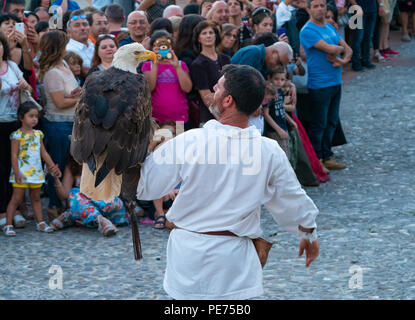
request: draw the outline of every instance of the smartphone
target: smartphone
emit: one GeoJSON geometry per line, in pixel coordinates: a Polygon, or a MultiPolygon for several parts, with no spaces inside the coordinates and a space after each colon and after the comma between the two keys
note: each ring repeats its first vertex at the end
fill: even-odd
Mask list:
{"type": "Polygon", "coordinates": [[[21,33],[24,34],[25,34],[25,26],[23,22],[19,23],[16,23],[15,26],[16,30],[21,33]]]}
{"type": "Polygon", "coordinates": [[[281,28],[277,30],[277,34],[279,38],[282,34],[286,34],[286,29],[285,28],[281,28]]]}

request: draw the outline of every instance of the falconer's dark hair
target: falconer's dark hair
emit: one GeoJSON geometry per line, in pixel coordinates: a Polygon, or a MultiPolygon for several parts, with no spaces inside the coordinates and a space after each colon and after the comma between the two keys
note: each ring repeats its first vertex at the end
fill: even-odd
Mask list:
{"type": "Polygon", "coordinates": [[[224,86],[225,90],[225,95],[231,95],[236,104],[236,109],[242,113],[248,116],[255,112],[261,104],[264,98],[265,90],[265,81],[261,73],[253,67],[245,65],[226,65],[223,69],[223,75],[225,78],[224,86]]]}

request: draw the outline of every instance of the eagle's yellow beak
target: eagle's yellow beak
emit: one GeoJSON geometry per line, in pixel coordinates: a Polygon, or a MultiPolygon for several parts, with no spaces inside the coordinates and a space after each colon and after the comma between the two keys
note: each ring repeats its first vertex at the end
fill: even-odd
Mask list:
{"type": "Polygon", "coordinates": [[[147,50],[145,52],[140,54],[141,55],[136,56],[136,59],[139,60],[145,61],[146,60],[152,60],[155,64],[157,60],[156,54],[154,52],[147,50]]]}

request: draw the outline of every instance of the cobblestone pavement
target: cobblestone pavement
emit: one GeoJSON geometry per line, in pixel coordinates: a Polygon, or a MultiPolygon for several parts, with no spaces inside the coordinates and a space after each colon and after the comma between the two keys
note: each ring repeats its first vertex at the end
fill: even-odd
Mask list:
{"type": "MultiPolygon", "coordinates": [[[[260,299],[415,299],[415,202],[413,182],[415,163],[415,93],[414,86],[415,62],[415,41],[401,46],[402,57],[394,58],[393,67],[386,63],[371,71],[366,71],[344,85],[341,114],[343,125],[349,144],[334,149],[337,158],[347,163],[348,169],[331,174],[331,182],[306,190],[321,211],[318,220],[321,249],[321,255],[307,270],[304,265],[304,258],[298,258],[298,239],[280,230],[268,213],[264,212],[262,222],[266,237],[277,242],[271,251],[268,263],[264,271],[264,283],[265,293],[260,299]]],[[[25,229],[17,231],[17,237],[9,239],[0,234],[0,299],[170,299],[161,288],[165,265],[165,250],[169,232],[165,230],[156,230],[147,225],[140,225],[144,259],[138,262],[133,259],[130,227],[121,228],[116,237],[104,238],[95,230],[72,228],[50,234],[36,232],[34,223],[30,221],[25,229]],[[49,289],[49,281],[56,271],[50,268],[54,265],[61,267],[63,278],[62,289],[53,290],[49,289]]]]}

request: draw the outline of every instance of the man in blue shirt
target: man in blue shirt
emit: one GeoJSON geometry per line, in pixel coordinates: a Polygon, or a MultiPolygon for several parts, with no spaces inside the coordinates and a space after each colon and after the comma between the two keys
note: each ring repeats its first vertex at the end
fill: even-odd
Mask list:
{"type": "Polygon", "coordinates": [[[327,9],[326,0],[307,0],[308,11],[311,19],[305,24],[300,33],[300,41],[305,51],[308,65],[308,84],[310,104],[312,118],[310,124],[309,138],[317,155],[326,171],[343,169],[347,166],[337,162],[331,158],[332,153],[331,148],[332,139],[339,120],[339,111],[341,95],[342,73],[342,65],[346,64],[350,59],[352,55],[352,50],[339,35],[333,26],[324,22],[327,9]]]}

